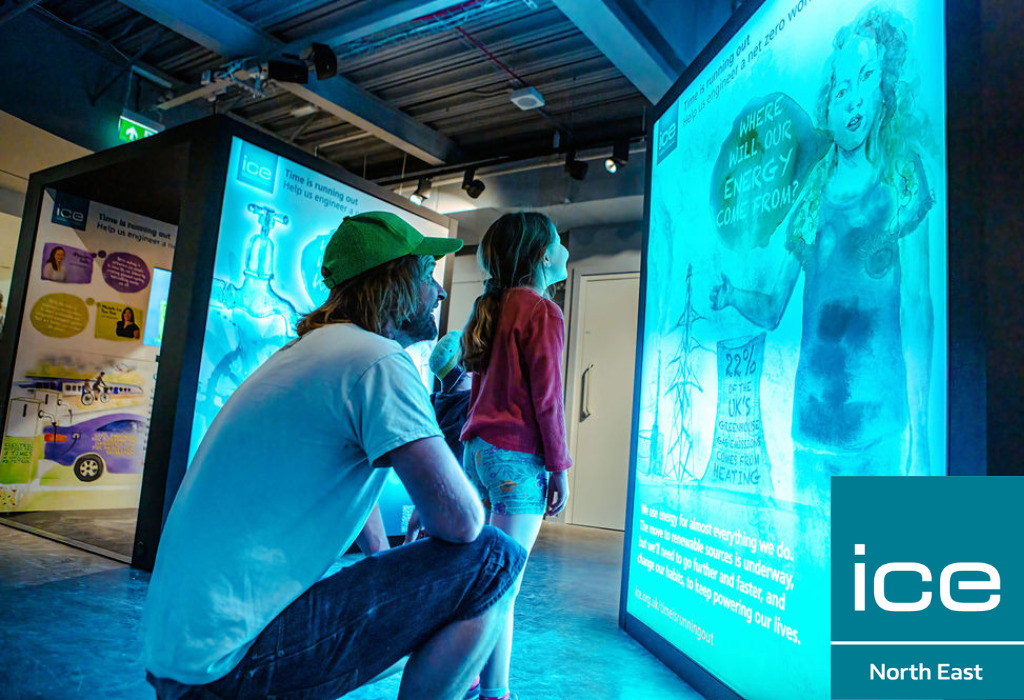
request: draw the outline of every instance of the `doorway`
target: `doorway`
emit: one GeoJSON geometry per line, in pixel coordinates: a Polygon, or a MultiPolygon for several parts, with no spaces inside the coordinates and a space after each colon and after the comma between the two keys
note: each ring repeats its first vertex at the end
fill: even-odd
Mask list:
{"type": "Polygon", "coordinates": [[[639,293],[639,272],[605,274],[579,274],[573,284],[576,300],[572,310],[574,346],[570,351],[567,421],[574,466],[570,473],[571,496],[566,519],[571,524],[618,530],[624,529],[633,397],[633,389],[639,293]]]}

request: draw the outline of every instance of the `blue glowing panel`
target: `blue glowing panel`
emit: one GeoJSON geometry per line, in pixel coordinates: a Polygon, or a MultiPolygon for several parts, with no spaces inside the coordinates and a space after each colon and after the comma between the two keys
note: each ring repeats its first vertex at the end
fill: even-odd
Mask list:
{"type": "MultiPolygon", "coordinates": [[[[229,396],[262,362],[296,335],[295,328],[300,317],[326,300],[328,291],[322,282],[320,271],[324,247],[344,216],[367,211],[389,211],[404,218],[425,235],[448,237],[447,228],[236,137],[232,144],[222,211],[206,330],[204,336],[191,444],[190,461],[211,423],[229,396]]],[[[380,504],[388,534],[399,534],[402,519],[409,516],[408,498],[397,479],[391,479],[380,504]]],[[[415,346],[409,349],[415,362],[430,354],[415,346]]],[[[444,269],[440,261],[434,273],[440,279],[444,269]]],[[[422,360],[424,378],[429,377],[422,360]]]]}
{"type": "Polygon", "coordinates": [[[157,347],[161,344],[166,315],[166,311],[171,275],[171,271],[160,268],[153,268],[151,288],[148,304],[143,339],[144,344],[157,347]]]}
{"type": "Polygon", "coordinates": [[[625,610],[746,699],[829,697],[829,521],[832,475],[943,475],[946,471],[946,204],[944,3],[934,0],[894,0],[885,3],[767,0],[706,65],[655,123],[650,190],[636,458],[625,610]]]}

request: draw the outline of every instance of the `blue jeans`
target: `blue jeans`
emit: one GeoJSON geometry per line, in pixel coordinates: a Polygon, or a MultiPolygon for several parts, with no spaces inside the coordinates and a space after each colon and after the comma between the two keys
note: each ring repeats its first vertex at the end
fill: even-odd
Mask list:
{"type": "Polygon", "coordinates": [[[336,699],[370,680],[419,647],[450,623],[479,617],[508,591],[525,565],[527,554],[515,541],[489,525],[472,544],[453,544],[431,537],[368,557],[313,586],[276,617],[260,634],[236,668],[225,677],[204,686],[190,686],[146,674],[161,700],[220,698],[300,700],[336,699]]]}

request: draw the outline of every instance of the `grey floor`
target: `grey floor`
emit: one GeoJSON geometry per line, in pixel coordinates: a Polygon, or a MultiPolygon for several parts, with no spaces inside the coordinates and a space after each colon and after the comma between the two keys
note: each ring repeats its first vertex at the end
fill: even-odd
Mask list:
{"type": "MultiPolygon", "coordinates": [[[[0,700],[84,698],[125,699],[154,698],[137,657],[137,623],[149,576],[118,563],[7,527],[0,526],[0,700]]],[[[702,697],[617,627],[622,533],[558,525],[545,525],[529,563],[517,607],[516,634],[511,673],[512,685],[522,700],[573,698],[604,700],[696,700],[702,697]]],[[[350,693],[345,700],[383,700],[397,697],[398,675],[350,693]]]]}
{"type": "Polygon", "coordinates": [[[87,543],[97,548],[119,554],[126,562],[131,559],[138,509],[106,509],[100,510],[45,511],[19,513],[6,513],[0,522],[9,521],[34,529],[69,539],[87,543]]]}

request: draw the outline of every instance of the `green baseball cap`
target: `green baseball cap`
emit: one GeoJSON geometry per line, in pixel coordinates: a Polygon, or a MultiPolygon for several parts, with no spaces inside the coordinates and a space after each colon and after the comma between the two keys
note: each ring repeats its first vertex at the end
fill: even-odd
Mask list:
{"type": "Polygon", "coordinates": [[[330,289],[371,269],[389,261],[408,255],[432,255],[436,260],[463,247],[463,240],[454,238],[425,237],[411,225],[395,214],[384,212],[370,212],[344,218],[326,246],[321,270],[325,286],[330,289]]]}

